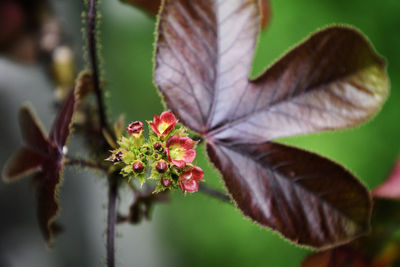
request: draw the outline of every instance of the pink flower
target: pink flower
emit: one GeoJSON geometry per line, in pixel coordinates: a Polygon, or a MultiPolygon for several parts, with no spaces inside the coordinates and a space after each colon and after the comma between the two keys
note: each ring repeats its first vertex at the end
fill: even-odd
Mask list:
{"type": "Polygon", "coordinates": [[[135,121],[131,123],[130,123],[127,128],[126,128],[131,135],[138,135],[142,133],[144,128],[144,124],[140,121],[135,121]]]}
{"type": "Polygon", "coordinates": [[[203,170],[200,168],[196,166],[189,169],[182,173],[179,179],[180,182],[180,186],[183,192],[188,192],[192,193],[198,191],[198,181],[199,181],[203,178],[204,174],[203,170]]]}
{"type": "Polygon", "coordinates": [[[159,118],[156,114],[154,117],[153,122],[150,122],[150,125],[155,133],[160,136],[167,136],[171,131],[174,127],[178,121],[172,112],[163,112],[159,118]]]}
{"type": "Polygon", "coordinates": [[[176,166],[183,169],[186,165],[186,163],[192,163],[196,156],[196,152],[193,148],[196,143],[195,141],[188,137],[183,137],[176,135],[174,135],[167,140],[166,147],[165,149],[167,154],[168,160],[176,166]]]}

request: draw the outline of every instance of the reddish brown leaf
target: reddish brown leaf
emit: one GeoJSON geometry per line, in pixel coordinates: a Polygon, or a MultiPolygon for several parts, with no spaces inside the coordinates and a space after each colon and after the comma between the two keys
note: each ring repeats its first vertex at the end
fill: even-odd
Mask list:
{"type": "Polygon", "coordinates": [[[61,229],[53,222],[59,213],[58,190],[62,180],[61,175],[64,162],[64,155],[66,142],[70,134],[72,119],[76,106],[77,98],[75,92],[71,92],[70,95],[58,113],[49,138],[44,135],[42,130],[30,109],[26,106],[22,107],[19,116],[22,134],[25,144],[7,164],[3,172],[3,179],[10,182],[34,172],[37,172],[34,177],[35,190],[37,201],[37,210],[40,229],[48,245],[51,245],[54,235],[61,229]]]}
{"type": "Polygon", "coordinates": [[[53,140],[61,152],[71,132],[71,129],[73,114],[76,108],[77,98],[76,93],[71,92],[69,96],[64,103],[60,111],[57,115],[57,117],[50,133],[50,139],[53,140]]]}
{"type": "Polygon", "coordinates": [[[268,0],[259,0],[260,12],[261,16],[260,23],[262,29],[264,29],[268,26],[271,19],[271,10],[270,1],[268,0]]]}
{"type": "Polygon", "coordinates": [[[342,27],[331,27],[317,33],[289,53],[253,82],[249,82],[248,78],[258,31],[258,8],[252,1],[239,0],[233,4],[227,1],[217,6],[214,1],[190,2],[182,1],[167,1],[160,18],[155,75],[155,80],[164,96],[166,103],[181,119],[187,125],[196,131],[218,139],[233,139],[244,138],[253,142],[263,142],[275,138],[319,131],[352,127],[364,121],[377,112],[388,93],[388,84],[383,62],[373,51],[370,45],[363,36],[354,29],[342,27]]]}
{"type": "Polygon", "coordinates": [[[388,94],[388,82],[383,61],[374,51],[365,37],[355,29],[339,26],[330,27],[318,32],[287,54],[253,82],[248,79],[259,29],[260,11],[257,0],[220,1],[212,0],[197,1],[180,0],[166,0],[160,13],[156,51],[155,81],[167,105],[184,124],[203,135],[207,141],[210,157],[221,172],[229,191],[243,213],[259,223],[274,228],[292,240],[309,246],[326,247],[346,242],[368,230],[371,202],[368,191],[348,172],[338,165],[313,154],[267,142],[276,138],[314,132],[352,127],[365,121],[377,112],[388,94]],[[269,156],[271,148],[278,156],[269,156]],[[290,161],[290,167],[283,166],[290,161]],[[306,179],[302,176],[314,178],[306,179]]]}
{"type": "MultiPolygon", "coordinates": [[[[252,83],[248,85],[249,89],[238,88],[231,90],[242,97],[231,102],[222,109],[216,107],[214,123],[211,123],[212,133],[219,139],[235,139],[247,136],[247,132],[251,133],[250,139],[254,142],[259,142],[281,137],[321,131],[347,128],[356,126],[365,121],[376,113],[380,108],[388,93],[388,82],[385,71],[383,60],[376,55],[370,45],[362,35],[353,29],[341,27],[331,27],[317,33],[286,55],[252,83]],[[230,117],[230,122],[224,122],[224,118],[230,117]],[[217,126],[224,123],[223,127],[217,126]]],[[[225,101],[221,98],[222,106],[225,101]]]]}
{"type": "Polygon", "coordinates": [[[330,161],[315,154],[298,149],[270,142],[257,145],[218,145],[208,142],[208,154],[222,174],[226,185],[233,198],[244,214],[259,223],[278,231],[294,242],[321,248],[325,248],[346,242],[368,231],[371,208],[371,203],[368,192],[356,178],[342,167],[330,161]]]}
{"type": "Polygon", "coordinates": [[[315,253],[311,254],[304,259],[301,266],[304,267],[328,267],[330,266],[329,263],[331,259],[333,251],[333,249],[331,250],[329,250],[315,253]]]}
{"type": "MultiPolygon", "coordinates": [[[[131,4],[140,8],[144,10],[148,13],[152,15],[157,15],[159,11],[162,0],[120,0],[123,2],[131,4]]],[[[271,17],[271,13],[270,2],[269,0],[258,0],[259,4],[260,12],[261,16],[260,17],[260,25],[262,29],[265,29],[268,25],[270,21],[271,17]]]]}
{"type": "Polygon", "coordinates": [[[369,234],[353,241],[343,246],[324,251],[311,254],[304,259],[302,266],[306,267],[322,266],[327,267],[358,266],[385,267],[396,266],[396,262],[400,261],[400,244],[393,235],[399,228],[400,214],[392,211],[399,210],[400,205],[399,201],[381,198],[375,198],[371,222],[371,230],[369,234]]]}
{"type": "MultiPolygon", "coordinates": [[[[366,259],[361,254],[350,247],[344,246],[338,248],[309,255],[303,262],[301,266],[304,267],[368,267],[375,266],[367,263],[366,259]]],[[[378,266],[383,267],[382,265],[378,265],[378,266]]]]}
{"type": "Polygon", "coordinates": [[[20,178],[39,171],[42,169],[43,158],[40,154],[29,148],[24,147],[19,149],[17,153],[10,159],[9,163],[7,163],[5,168],[4,168],[2,176],[6,182],[12,182],[20,178]]]}
{"type": "Polygon", "coordinates": [[[35,175],[33,179],[35,194],[37,202],[37,213],[40,229],[48,245],[51,246],[54,240],[54,236],[59,232],[60,227],[55,222],[56,217],[58,216],[60,211],[58,197],[59,191],[58,189],[62,182],[61,172],[62,174],[62,162],[60,157],[57,161],[48,159],[44,163],[43,171],[35,175]]]}
{"type": "Polygon", "coordinates": [[[400,199],[400,158],[399,158],[387,180],[379,186],[372,191],[372,194],[376,197],[400,199]]]}
{"type": "Polygon", "coordinates": [[[21,130],[22,137],[28,147],[32,147],[33,149],[43,153],[47,153],[48,149],[48,142],[43,131],[41,126],[33,112],[29,106],[24,106],[20,109],[19,116],[19,122],[21,130]]]}
{"type": "Polygon", "coordinates": [[[158,12],[161,4],[161,0],[120,0],[123,2],[131,4],[140,8],[152,15],[156,15],[158,12]]]}

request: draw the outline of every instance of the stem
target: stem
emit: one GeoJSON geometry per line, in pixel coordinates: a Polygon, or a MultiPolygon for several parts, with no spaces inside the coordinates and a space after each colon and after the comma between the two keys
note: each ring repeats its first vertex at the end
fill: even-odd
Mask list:
{"type": "Polygon", "coordinates": [[[107,167],[95,162],[83,159],[82,159],[67,157],[65,164],[70,165],[76,166],[85,167],[93,169],[102,171],[106,173],[107,173],[108,169],[107,167]]]}
{"type": "Polygon", "coordinates": [[[104,104],[103,100],[103,96],[101,91],[100,84],[98,64],[96,36],[96,23],[97,13],[96,9],[97,5],[97,0],[90,0],[89,4],[88,19],[88,31],[87,31],[89,59],[91,65],[94,89],[95,94],[97,103],[100,122],[101,128],[106,130],[110,132],[109,129],[106,117],[104,104]]]}
{"type": "Polygon", "coordinates": [[[115,176],[110,176],[109,179],[109,184],[108,203],[108,207],[107,230],[107,266],[110,267],[114,267],[115,265],[115,235],[116,215],[117,217],[116,211],[117,186],[118,187],[117,181],[115,176]]]}
{"type": "Polygon", "coordinates": [[[218,199],[224,202],[231,203],[231,200],[229,196],[213,188],[207,186],[203,184],[199,184],[199,192],[203,192],[202,193],[218,199]]]}

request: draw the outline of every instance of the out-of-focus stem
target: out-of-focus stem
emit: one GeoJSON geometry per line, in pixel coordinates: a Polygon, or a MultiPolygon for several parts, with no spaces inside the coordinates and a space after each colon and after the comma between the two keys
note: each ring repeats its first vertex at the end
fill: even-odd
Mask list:
{"type": "Polygon", "coordinates": [[[231,200],[229,196],[213,188],[207,186],[203,184],[199,184],[199,192],[220,200],[224,202],[231,203],[231,200]]]}
{"type": "Polygon", "coordinates": [[[65,164],[74,166],[78,166],[86,168],[89,168],[102,171],[106,173],[108,170],[108,168],[107,167],[96,162],[84,159],[75,158],[67,157],[65,164]]]}
{"type": "Polygon", "coordinates": [[[90,65],[91,65],[94,89],[95,94],[98,108],[98,112],[101,126],[102,129],[109,131],[108,123],[107,121],[104,104],[102,91],[100,85],[99,70],[98,63],[97,48],[96,31],[97,21],[96,23],[97,15],[97,0],[89,0],[88,21],[87,37],[88,41],[88,50],[90,65]]]}
{"type": "Polygon", "coordinates": [[[107,267],[115,267],[115,228],[117,215],[116,212],[116,205],[118,184],[115,176],[110,176],[109,179],[108,205],[107,231],[107,267]]]}

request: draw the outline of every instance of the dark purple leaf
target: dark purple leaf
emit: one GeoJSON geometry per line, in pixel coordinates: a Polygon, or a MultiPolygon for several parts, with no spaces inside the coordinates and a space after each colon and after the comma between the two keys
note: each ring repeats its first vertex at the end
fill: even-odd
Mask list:
{"type": "Polygon", "coordinates": [[[166,0],[160,14],[156,52],[155,80],[167,105],[185,125],[204,136],[208,143],[209,155],[222,174],[229,191],[243,213],[259,223],[276,229],[289,239],[306,245],[323,248],[347,242],[368,230],[371,202],[368,191],[355,177],[338,165],[316,155],[296,149],[268,142],[276,138],[326,130],[349,128],[364,122],[379,110],[388,93],[388,82],[383,61],[375,52],[365,37],[355,29],[341,26],[329,27],[315,34],[287,54],[252,82],[248,79],[259,29],[260,10],[256,0],[220,1],[210,0],[200,1],[178,0],[166,0]]]}
{"type": "Polygon", "coordinates": [[[257,145],[216,145],[210,142],[208,146],[208,154],[222,174],[226,185],[233,198],[244,214],[259,223],[278,231],[291,240],[295,242],[321,248],[325,248],[335,244],[344,243],[368,230],[371,210],[371,204],[368,192],[364,186],[350,173],[341,166],[315,154],[291,147],[269,142],[257,145]]]}
{"type": "Polygon", "coordinates": [[[270,1],[268,0],[259,0],[260,12],[261,16],[260,23],[262,29],[264,29],[269,25],[271,18],[271,10],[270,1]]]}
{"type": "Polygon", "coordinates": [[[26,147],[24,147],[19,149],[17,153],[11,158],[9,162],[4,169],[2,176],[6,182],[12,182],[20,178],[39,171],[42,170],[43,157],[38,153],[31,149],[26,147]]]}
{"type": "Polygon", "coordinates": [[[69,135],[70,135],[72,119],[76,106],[77,98],[75,92],[71,92],[69,96],[58,113],[49,138],[44,135],[35,117],[28,106],[22,106],[19,117],[22,134],[25,144],[10,160],[3,171],[3,179],[9,182],[14,181],[18,178],[32,173],[36,173],[33,179],[35,188],[39,226],[48,245],[52,243],[54,236],[61,228],[54,222],[59,213],[58,190],[62,180],[61,175],[64,163],[64,148],[69,135]]]}
{"type": "Polygon", "coordinates": [[[392,171],[388,178],[379,186],[372,191],[372,194],[376,197],[389,198],[396,199],[400,199],[400,158],[399,158],[392,171]]]}
{"type": "Polygon", "coordinates": [[[48,143],[47,138],[44,133],[41,126],[36,117],[29,106],[24,106],[20,109],[19,116],[19,121],[22,137],[28,147],[43,153],[47,153],[48,149],[48,143]]]}
{"type": "MultiPolygon", "coordinates": [[[[376,265],[371,265],[367,262],[367,257],[351,247],[347,246],[342,246],[342,247],[331,249],[333,250],[324,251],[309,255],[303,262],[301,266],[304,267],[371,267],[376,265]]],[[[377,265],[383,267],[388,265],[377,265]]]]}
{"type": "Polygon", "coordinates": [[[50,139],[54,141],[57,146],[61,152],[71,132],[71,128],[73,115],[76,107],[77,97],[75,93],[71,92],[69,96],[64,103],[60,111],[57,115],[57,117],[53,125],[52,129],[50,133],[50,139]]]}
{"type": "MultiPolygon", "coordinates": [[[[120,0],[123,2],[131,4],[140,8],[144,10],[148,13],[152,15],[157,15],[159,11],[162,0],[120,0]]],[[[260,17],[260,25],[262,29],[266,28],[268,26],[271,16],[270,0],[258,0],[259,8],[261,16],[260,17]]]]}
{"type": "Polygon", "coordinates": [[[161,4],[161,0],[120,0],[123,2],[131,4],[140,8],[152,15],[156,15],[158,12],[161,4]]]}
{"type": "Polygon", "coordinates": [[[33,178],[34,189],[37,202],[37,213],[39,224],[39,226],[44,237],[49,246],[51,246],[54,240],[55,235],[60,232],[60,226],[54,222],[58,216],[60,211],[58,198],[59,190],[62,180],[61,173],[62,175],[62,159],[60,156],[57,161],[55,160],[48,159],[44,162],[43,171],[35,175],[33,178]]]}
{"type": "Polygon", "coordinates": [[[393,235],[399,228],[400,214],[395,210],[399,210],[400,205],[399,201],[392,200],[392,199],[374,198],[374,206],[371,223],[372,228],[369,234],[353,241],[345,245],[320,252],[313,253],[307,256],[302,263],[302,267],[312,267],[316,266],[325,267],[351,267],[356,266],[385,267],[396,266],[400,259],[400,243],[393,235]]]}

